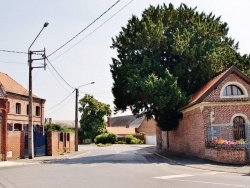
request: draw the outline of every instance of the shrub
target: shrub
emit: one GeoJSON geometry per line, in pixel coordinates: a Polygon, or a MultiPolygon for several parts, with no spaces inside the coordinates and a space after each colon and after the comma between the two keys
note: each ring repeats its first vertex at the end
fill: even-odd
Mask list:
{"type": "Polygon", "coordinates": [[[125,139],[126,144],[143,144],[143,141],[137,138],[132,135],[127,135],[126,134],[125,139]]]}
{"type": "Polygon", "coordinates": [[[101,144],[99,143],[104,144],[108,144],[106,143],[114,144],[117,140],[117,135],[116,135],[112,133],[106,133],[96,136],[95,140],[95,144],[101,144]]]}
{"type": "Polygon", "coordinates": [[[44,128],[46,132],[47,131],[53,131],[68,132],[73,132],[75,131],[69,128],[65,125],[57,124],[49,123],[51,124],[46,124],[44,128]]]}

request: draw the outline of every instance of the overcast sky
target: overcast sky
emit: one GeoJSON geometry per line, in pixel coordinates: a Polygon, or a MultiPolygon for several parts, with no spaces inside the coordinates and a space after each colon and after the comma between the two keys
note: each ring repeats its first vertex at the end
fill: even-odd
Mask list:
{"type": "MultiPolygon", "coordinates": [[[[149,7],[149,5],[168,4],[172,1],[154,0],[121,0],[116,4],[117,0],[25,0],[0,0],[0,50],[6,50],[20,52],[27,52],[29,47],[41,29],[45,22],[50,22],[37,39],[31,48],[33,51],[46,49],[46,55],[53,54],[49,57],[52,67],[49,63],[46,69],[35,69],[32,71],[33,75],[33,93],[46,100],[45,111],[45,117],[49,117],[55,120],[74,120],[75,114],[75,94],[74,89],[80,86],[92,82],[96,83],[92,85],[87,85],[79,88],[79,99],[87,93],[94,96],[98,100],[103,103],[110,104],[113,110],[113,96],[111,90],[113,82],[110,71],[111,57],[116,57],[116,52],[110,48],[111,44],[111,38],[116,36],[127,23],[133,14],[140,16],[143,10],[149,7]],[[93,24],[86,29],[84,29],[114,4],[112,8],[93,24]],[[81,33],[62,48],[55,52],[61,46],[78,34],[81,33]],[[58,76],[57,71],[61,75],[62,79],[58,76]]],[[[171,2],[177,7],[183,2],[189,6],[196,7],[199,12],[203,11],[207,13],[213,12],[217,17],[221,15],[221,21],[227,22],[230,29],[228,34],[237,41],[239,41],[240,52],[243,54],[249,54],[250,48],[250,28],[249,24],[250,12],[250,1],[246,0],[187,0],[183,1],[175,0],[171,2]]],[[[0,51],[0,71],[6,73],[24,87],[28,89],[28,67],[27,63],[28,55],[24,53],[9,53],[0,51]]],[[[36,61],[34,65],[41,65],[43,61],[36,61]]]]}

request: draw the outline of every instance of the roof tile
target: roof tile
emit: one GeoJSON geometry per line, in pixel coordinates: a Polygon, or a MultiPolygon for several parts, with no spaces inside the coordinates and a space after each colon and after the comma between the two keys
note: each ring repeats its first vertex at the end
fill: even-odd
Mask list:
{"type": "MultiPolygon", "coordinates": [[[[26,96],[29,96],[29,91],[22,86],[17,82],[5,73],[0,72],[0,84],[2,87],[2,88],[5,92],[18,94],[26,96]]],[[[36,97],[38,96],[34,95],[32,96],[36,97]]]]}

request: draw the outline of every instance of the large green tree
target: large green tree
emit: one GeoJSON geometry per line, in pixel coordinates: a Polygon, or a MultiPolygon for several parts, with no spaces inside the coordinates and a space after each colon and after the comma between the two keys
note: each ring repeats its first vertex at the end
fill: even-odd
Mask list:
{"type": "Polygon", "coordinates": [[[111,112],[110,105],[106,104],[103,103],[95,99],[93,96],[86,94],[83,98],[79,100],[80,107],[79,108],[79,112],[81,112],[80,127],[79,134],[81,138],[88,139],[92,139],[92,140],[98,135],[102,133],[105,128],[105,122],[104,117],[106,116],[110,116],[111,112]]]}
{"type": "Polygon", "coordinates": [[[117,111],[126,111],[129,106],[134,114],[144,114],[149,118],[155,118],[162,130],[173,130],[178,124],[178,120],[181,116],[179,109],[187,102],[191,95],[210,79],[230,66],[235,65],[247,74],[249,69],[249,55],[240,55],[238,51],[238,43],[228,36],[228,28],[227,24],[211,13],[207,15],[203,12],[199,13],[195,8],[191,8],[182,3],[177,9],[171,4],[167,5],[163,4],[162,6],[151,6],[143,12],[140,18],[133,16],[128,22],[126,27],[123,27],[118,36],[112,39],[112,48],[117,51],[117,58],[112,58],[111,71],[114,82],[112,90],[114,97],[114,103],[117,111]]]}

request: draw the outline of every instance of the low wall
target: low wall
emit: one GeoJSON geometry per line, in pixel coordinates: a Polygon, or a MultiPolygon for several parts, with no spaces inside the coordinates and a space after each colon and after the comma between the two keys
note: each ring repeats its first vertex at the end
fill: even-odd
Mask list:
{"type": "Polygon", "coordinates": [[[66,133],[58,132],[52,131],[54,132],[48,132],[47,135],[47,155],[49,156],[53,156],[60,155],[64,153],[74,151],[75,149],[75,138],[74,140],[75,134],[73,133],[66,133]]]}
{"type": "Polygon", "coordinates": [[[8,132],[7,147],[7,160],[13,160],[21,158],[24,158],[24,132],[22,131],[10,131],[8,132]]]}
{"type": "Polygon", "coordinates": [[[205,150],[205,154],[204,158],[210,160],[223,163],[234,164],[246,164],[247,162],[247,154],[245,148],[206,148],[205,150]]]}

